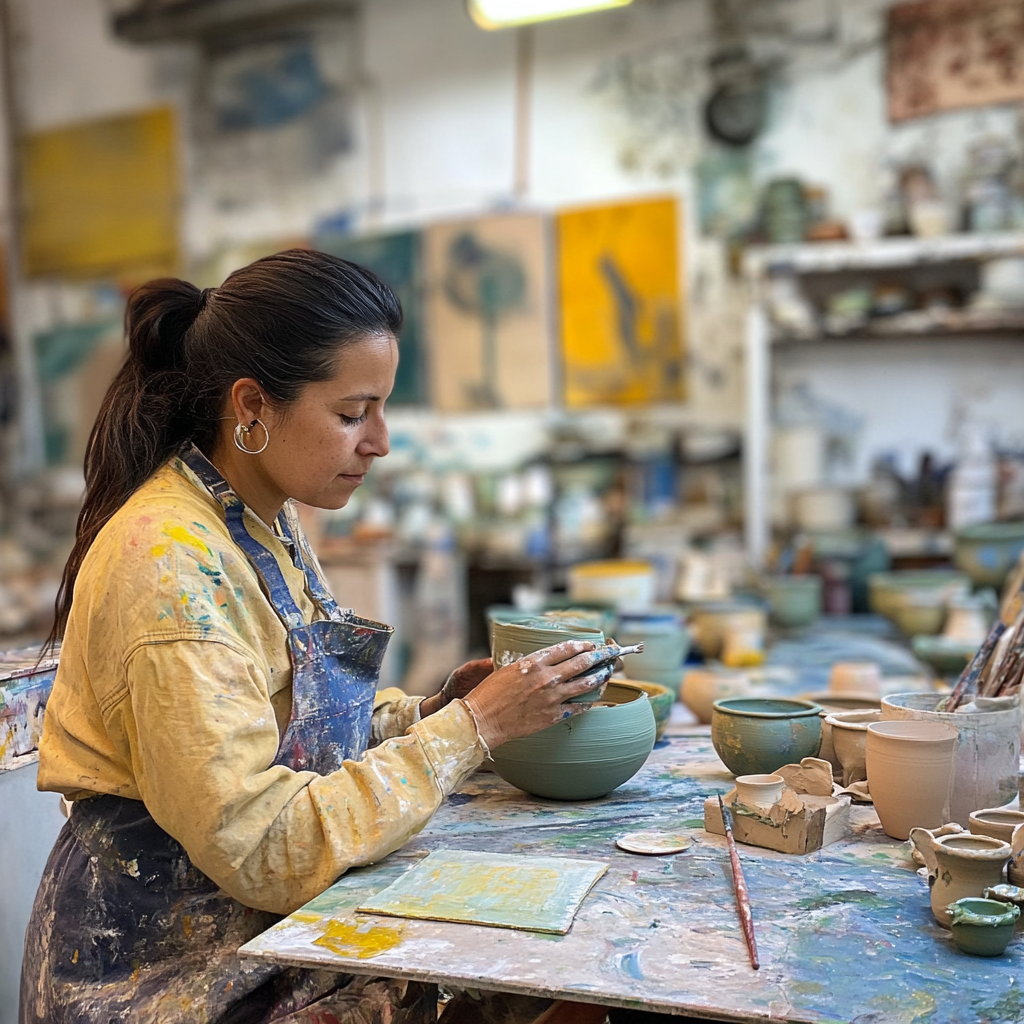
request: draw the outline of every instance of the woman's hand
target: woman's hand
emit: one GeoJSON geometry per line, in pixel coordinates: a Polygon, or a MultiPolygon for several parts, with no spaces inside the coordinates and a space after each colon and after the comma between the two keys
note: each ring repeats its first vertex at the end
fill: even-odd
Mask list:
{"type": "Polygon", "coordinates": [[[493,672],[493,659],[488,658],[467,662],[453,671],[439,693],[420,702],[420,717],[425,717],[442,709],[454,699],[464,698],[481,682],[493,672]]]}
{"type": "Polygon", "coordinates": [[[491,750],[510,740],[532,734],[571,716],[589,710],[586,704],[564,704],[567,700],[603,685],[611,675],[613,667],[606,654],[589,641],[566,641],[525,657],[492,673],[474,687],[464,701],[473,713],[482,739],[491,750]],[[599,669],[585,679],[575,678],[600,665],[599,669]]]}

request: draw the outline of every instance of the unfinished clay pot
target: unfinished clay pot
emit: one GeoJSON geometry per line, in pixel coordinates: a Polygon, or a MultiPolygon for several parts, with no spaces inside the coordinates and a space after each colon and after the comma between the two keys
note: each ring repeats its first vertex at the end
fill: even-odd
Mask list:
{"type": "Polygon", "coordinates": [[[913,828],[910,835],[911,840],[923,856],[929,873],[930,901],[933,914],[940,925],[949,929],[951,923],[949,905],[959,900],[969,898],[982,898],[985,889],[1000,884],[1003,867],[1011,853],[1011,845],[989,837],[964,833],[937,837],[925,828],[913,828]]]}
{"type": "Polygon", "coordinates": [[[972,833],[978,835],[986,835],[1010,844],[1015,830],[1019,825],[1024,824],[1024,812],[999,808],[979,809],[971,814],[969,820],[969,828],[972,833]]]}
{"type": "Polygon", "coordinates": [[[736,777],[735,784],[737,801],[747,807],[768,811],[777,802],[781,795],[786,782],[780,774],[754,774],[736,777]]]}
{"type": "Polygon", "coordinates": [[[1011,840],[1012,856],[1007,869],[1007,876],[1010,884],[1016,886],[1024,886],[1024,825],[1020,825],[1014,830],[1011,840]]]}
{"type": "Polygon", "coordinates": [[[842,769],[842,783],[844,787],[867,778],[866,769],[866,742],[868,725],[881,719],[880,709],[873,711],[851,711],[834,713],[825,717],[825,723],[829,726],[832,744],[835,755],[842,769]]]}
{"type": "Polygon", "coordinates": [[[954,755],[958,736],[956,728],[944,723],[907,720],[874,722],[868,725],[866,744],[866,766],[869,789],[883,829],[890,837],[906,840],[913,828],[937,828],[946,821],[954,755]]]}

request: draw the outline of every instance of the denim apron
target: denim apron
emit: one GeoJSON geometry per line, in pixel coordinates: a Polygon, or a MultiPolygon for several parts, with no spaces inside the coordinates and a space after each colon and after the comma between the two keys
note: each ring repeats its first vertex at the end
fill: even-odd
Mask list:
{"type": "MultiPolygon", "coordinates": [[[[77,801],[49,857],[27,931],[21,989],[20,1024],[268,1024],[272,1022],[383,1022],[417,1024],[436,1018],[436,991],[432,986],[272,965],[239,959],[236,949],[280,919],[277,915],[248,908],[224,893],[192,864],[183,847],[155,823],[142,802],[105,795],[77,801]]],[[[205,457],[193,448],[182,457],[223,507],[230,535],[257,571],[269,599],[286,627],[293,671],[291,716],[274,764],[326,774],[339,769],[346,758],[359,758],[367,747],[380,664],[393,629],[339,609],[311,564],[311,554],[281,514],[277,524],[296,566],[304,571],[309,591],[329,618],[306,624],[272,553],[247,533],[243,503],[205,457]]]]}

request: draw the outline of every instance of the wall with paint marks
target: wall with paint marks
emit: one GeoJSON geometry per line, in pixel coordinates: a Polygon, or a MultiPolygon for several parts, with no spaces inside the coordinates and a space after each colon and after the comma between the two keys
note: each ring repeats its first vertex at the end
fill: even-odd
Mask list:
{"type": "MultiPolygon", "coordinates": [[[[183,155],[190,189],[183,213],[184,245],[193,260],[213,260],[223,271],[232,265],[232,248],[262,239],[306,236],[323,220],[357,230],[405,226],[508,207],[514,203],[516,42],[515,34],[479,32],[456,0],[366,0],[359,47],[337,50],[351,84],[351,146],[306,183],[292,181],[255,203],[212,200],[193,147],[183,155]]],[[[525,205],[544,207],[667,192],[680,196],[688,215],[682,238],[690,318],[687,412],[708,423],[739,424],[743,419],[741,342],[743,293],[727,273],[725,246],[715,238],[701,238],[694,222],[695,170],[710,151],[702,127],[701,102],[709,86],[708,59],[716,48],[709,6],[700,0],[638,0],[632,7],[539,27],[535,34],[525,205]]],[[[839,5],[822,0],[778,0],[747,6],[756,55],[774,66],[767,127],[750,149],[750,171],[755,184],[791,172],[824,186],[839,217],[878,201],[880,164],[926,154],[943,186],[955,187],[968,144],[985,135],[1006,136],[1015,131],[1017,113],[1010,107],[954,112],[891,127],[885,115],[882,35],[888,0],[839,5]]],[[[192,58],[177,48],[139,48],[116,43],[103,31],[108,7],[102,0],[12,0],[24,74],[21,104],[28,128],[36,129],[166,102],[185,104],[192,58]]],[[[917,413],[933,384],[910,366],[899,370],[906,383],[901,402],[869,410],[908,449],[941,432],[954,409],[945,396],[927,421],[917,413]]],[[[34,329],[50,326],[80,301],[66,286],[34,285],[27,315],[34,329]]],[[[824,390],[831,386],[827,374],[808,371],[824,390]]]]}

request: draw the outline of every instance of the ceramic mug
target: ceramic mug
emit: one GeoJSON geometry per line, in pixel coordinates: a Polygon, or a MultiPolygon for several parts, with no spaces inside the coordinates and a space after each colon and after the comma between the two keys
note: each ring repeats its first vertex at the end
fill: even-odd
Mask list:
{"type": "Polygon", "coordinates": [[[739,776],[735,779],[736,793],[736,802],[747,807],[765,811],[769,811],[781,796],[786,783],[782,776],[775,774],[752,774],[739,776]]]}

